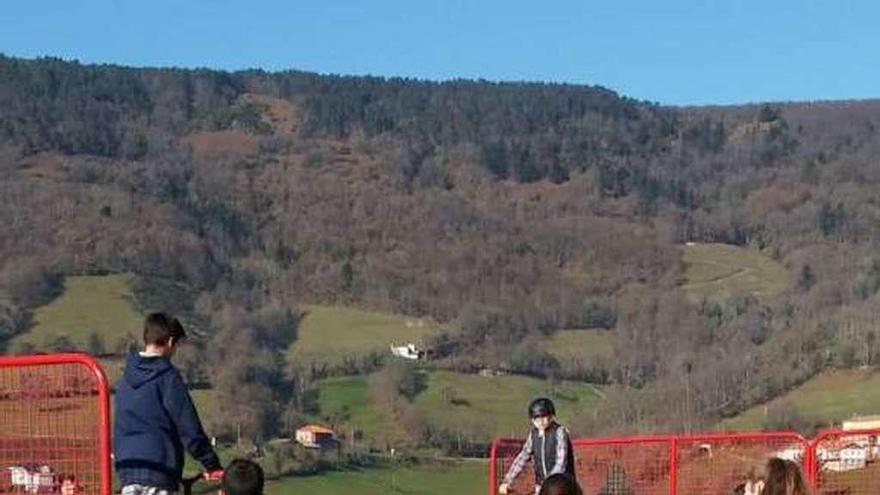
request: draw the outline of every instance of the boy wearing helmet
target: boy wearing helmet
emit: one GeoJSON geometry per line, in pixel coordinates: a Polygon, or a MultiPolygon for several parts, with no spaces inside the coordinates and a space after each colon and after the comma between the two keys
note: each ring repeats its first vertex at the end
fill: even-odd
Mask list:
{"type": "Polygon", "coordinates": [[[499,488],[499,493],[503,495],[508,493],[509,487],[530,459],[534,462],[535,482],[535,494],[539,493],[541,485],[551,475],[561,473],[575,478],[573,452],[570,437],[569,430],[555,421],[555,407],[552,401],[546,398],[537,398],[529,406],[528,412],[532,425],[522,449],[513,462],[499,488]]]}

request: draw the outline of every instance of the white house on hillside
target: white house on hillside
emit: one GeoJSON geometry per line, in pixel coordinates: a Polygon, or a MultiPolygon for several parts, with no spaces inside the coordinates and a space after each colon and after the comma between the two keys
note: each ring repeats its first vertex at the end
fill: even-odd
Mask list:
{"type": "Polygon", "coordinates": [[[424,355],[424,351],[420,350],[414,344],[410,343],[403,346],[396,346],[392,343],[390,346],[391,353],[395,356],[411,360],[417,360],[421,359],[424,355]]]}

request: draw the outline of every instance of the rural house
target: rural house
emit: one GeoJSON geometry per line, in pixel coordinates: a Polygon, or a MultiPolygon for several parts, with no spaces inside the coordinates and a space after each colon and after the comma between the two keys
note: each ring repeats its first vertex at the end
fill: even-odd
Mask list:
{"type": "Polygon", "coordinates": [[[335,435],[334,431],[325,427],[319,425],[309,424],[301,427],[296,430],[296,441],[302,445],[311,448],[318,448],[331,446],[335,444],[335,435]]]}

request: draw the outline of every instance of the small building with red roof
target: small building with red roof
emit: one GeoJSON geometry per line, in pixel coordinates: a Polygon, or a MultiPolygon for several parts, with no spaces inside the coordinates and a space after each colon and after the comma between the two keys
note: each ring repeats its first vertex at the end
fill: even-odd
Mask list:
{"type": "Polygon", "coordinates": [[[318,448],[335,445],[335,433],[333,430],[317,424],[308,424],[301,427],[296,430],[296,441],[302,445],[311,448],[318,448]]]}

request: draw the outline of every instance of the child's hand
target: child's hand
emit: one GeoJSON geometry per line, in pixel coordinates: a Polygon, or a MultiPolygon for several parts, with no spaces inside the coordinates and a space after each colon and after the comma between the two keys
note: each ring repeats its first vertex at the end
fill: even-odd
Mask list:
{"type": "Polygon", "coordinates": [[[222,481],[224,475],[224,471],[222,469],[220,470],[211,471],[204,473],[204,479],[208,481],[222,481]]]}
{"type": "Polygon", "coordinates": [[[502,483],[499,487],[499,493],[500,495],[504,495],[508,494],[508,491],[509,487],[507,483],[502,483]]]}

